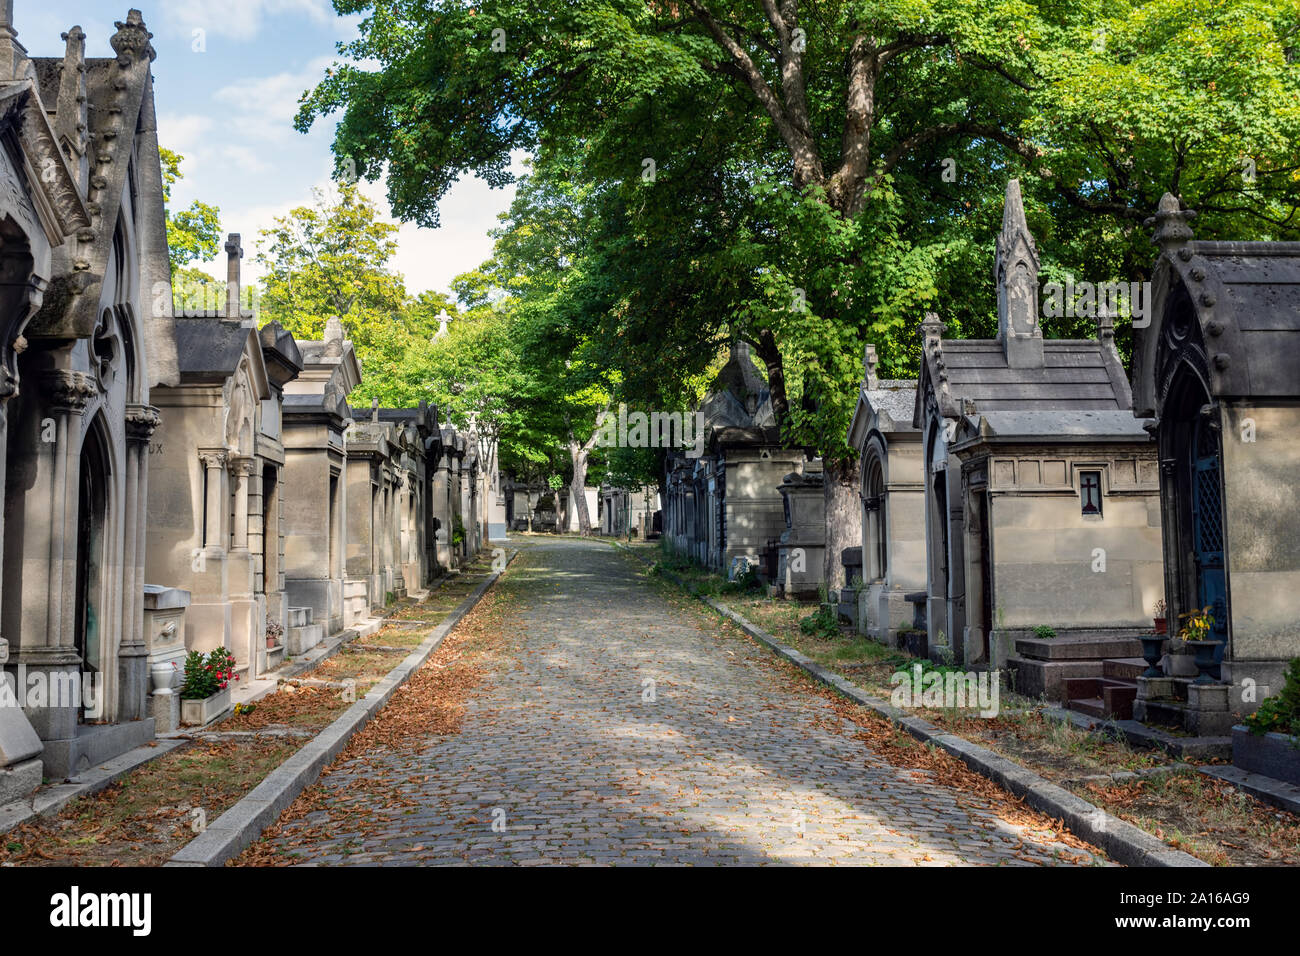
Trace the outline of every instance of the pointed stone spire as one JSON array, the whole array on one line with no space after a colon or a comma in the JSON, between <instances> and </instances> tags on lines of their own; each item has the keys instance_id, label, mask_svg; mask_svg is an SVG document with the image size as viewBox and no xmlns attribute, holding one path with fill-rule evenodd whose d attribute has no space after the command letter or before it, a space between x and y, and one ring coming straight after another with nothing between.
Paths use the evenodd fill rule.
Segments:
<instances>
[{"instance_id":1,"label":"pointed stone spire","mask_svg":"<svg viewBox=\"0 0 1300 956\"><path fill-rule=\"evenodd\" d=\"M1038 284L1039 262L1035 241L1029 231L1024 212L1019 181L1011 178L1006 190L1002 231L996 240L994 270L998 297L999 335L1010 368L1042 367L1044 361L1042 335L1038 320Z\"/></svg>"},{"instance_id":2,"label":"pointed stone spire","mask_svg":"<svg viewBox=\"0 0 1300 956\"><path fill-rule=\"evenodd\" d=\"M341 358L343 353L343 329L341 321L338 317L332 317L327 320L324 332L324 356L334 358Z\"/></svg>"},{"instance_id":3,"label":"pointed stone spire","mask_svg":"<svg viewBox=\"0 0 1300 956\"><path fill-rule=\"evenodd\" d=\"M1187 245L1194 238L1189 224L1196 216L1196 211L1182 208L1181 201L1171 193L1166 192L1160 200L1155 215L1144 222L1148 228L1154 227L1153 242L1164 251L1173 251Z\"/></svg>"},{"instance_id":4,"label":"pointed stone spire","mask_svg":"<svg viewBox=\"0 0 1300 956\"><path fill-rule=\"evenodd\" d=\"M870 390L878 388L878 381L876 371L878 364L878 357L874 344L869 343L865 346L864 355L864 360L865 380L866 388Z\"/></svg>"},{"instance_id":5,"label":"pointed stone spire","mask_svg":"<svg viewBox=\"0 0 1300 956\"><path fill-rule=\"evenodd\" d=\"M229 233L224 248L227 254L227 275L225 316L229 320L238 320L242 319L241 302L241 261L243 254L240 233Z\"/></svg>"}]
</instances>

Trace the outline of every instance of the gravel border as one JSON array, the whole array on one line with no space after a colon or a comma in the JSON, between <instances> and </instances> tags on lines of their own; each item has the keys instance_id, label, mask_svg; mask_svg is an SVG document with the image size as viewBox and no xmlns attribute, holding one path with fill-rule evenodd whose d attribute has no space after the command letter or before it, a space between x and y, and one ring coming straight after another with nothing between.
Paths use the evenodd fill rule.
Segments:
<instances>
[{"instance_id":1,"label":"gravel border","mask_svg":"<svg viewBox=\"0 0 1300 956\"><path fill-rule=\"evenodd\" d=\"M386 705L393 695L432 655L444 639L504 572L504 568L493 572L419 645L395 668L338 718L275 770L168 861L164 866L221 866L255 841L269 827L342 751L350 739ZM506 568L520 552L515 548L507 557Z\"/></svg>"},{"instance_id":2,"label":"gravel border","mask_svg":"<svg viewBox=\"0 0 1300 956\"><path fill-rule=\"evenodd\" d=\"M788 647L721 602L696 592L696 588L667 571L664 576L734 623L761 644L821 682L886 719L922 742L930 743L961 759L970 769L994 781L1014 795L1023 798L1028 805L1052 817L1061 819L1066 827L1077 836L1102 849L1115 861L1131 866L1170 866L1205 867L1209 864L1189 854L1174 849L1134 825L1113 816L1093 804L1000 755L897 708L820 665L797 650ZM619 543L610 543L648 566L650 561Z\"/></svg>"}]
</instances>

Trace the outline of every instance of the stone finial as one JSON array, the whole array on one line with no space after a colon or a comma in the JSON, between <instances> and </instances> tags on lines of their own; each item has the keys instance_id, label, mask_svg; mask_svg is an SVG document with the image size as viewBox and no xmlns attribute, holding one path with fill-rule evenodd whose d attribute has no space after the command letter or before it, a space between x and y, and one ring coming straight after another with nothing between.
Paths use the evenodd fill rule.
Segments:
<instances>
[{"instance_id":1,"label":"stone finial","mask_svg":"<svg viewBox=\"0 0 1300 956\"><path fill-rule=\"evenodd\" d=\"M372 398L371 407L371 424L379 424L379 402L378 398Z\"/></svg>"},{"instance_id":2,"label":"stone finial","mask_svg":"<svg viewBox=\"0 0 1300 956\"><path fill-rule=\"evenodd\" d=\"M1038 284L1039 262L1035 241L1029 231L1024 212L1019 181L1011 178L1006 190L1002 231L996 239L994 271L998 297L999 334L1009 366L1014 368L1041 367L1044 361L1041 329L1038 320Z\"/></svg>"},{"instance_id":3,"label":"stone finial","mask_svg":"<svg viewBox=\"0 0 1300 956\"><path fill-rule=\"evenodd\" d=\"M921 327L922 331L923 347L928 351L932 346L939 347L944 329L944 323L935 312L926 312Z\"/></svg>"},{"instance_id":4,"label":"stone finial","mask_svg":"<svg viewBox=\"0 0 1300 956\"><path fill-rule=\"evenodd\" d=\"M224 248L227 255L226 319L241 319L241 265L240 261L243 255L243 250L240 243L240 233L229 233Z\"/></svg>"},{"instance_id":5,"label":"stone finial","mask_svg":"<svg viewBox=\"0 0 1300 956\"><path fill-rule=\"evenodd\" d=\"M332 317L327 320L324 332L324 355L330 357L341 357L343 352L343 329L341 321L338 317Z\"/></svg>"},{"instance_id":6,"label":"stone finial","mask_svg":"<svg viewBox=\"0 0 1300 956\"><path fill-rule=\"evenodd\" d=\"M1189 224L1196 215L1196 211L1182 208L1180 199L1167 191L1160 200L1155 215L1144 221L1147 228L1154 228L1153 241L1162 251L1175 249L1185 245L1192 240L1193 234Z\"/></svg>"},{"instance_id":7,"label":"stone finial","mask_svg":"<svg viewBox=\"0 0 1300 956\"><path fill-rule=\"evenodd\" d=\"M1098 320L1098 339L1104 345L1114 343L1114 317L1111 305L1107 298L1099 296L1100 301L1097 308Z\"/></svg>"},{"instance_id":8,"label":"stone finial","mask_svg":"<svg viewBox=\"0 0 1300 956\"><path fill-rule=\"evenodd\" d=\"M61 68L53 125L57 134L65 138L79 154L84 153L87 142L88 118L88 100L86 95L85 34L80 26L74 26L60 36L65 42L65 52ZM77 160L73 157L75 172Z\"/></svg>"},{"instance_id":9,"label":"stone finial","mask_svg":"<svg viewBox=\"0 0 1300 956\"><path fill-rule=\"evenodd\" d=\"M131 62L146 57L151 61L156 58L156 52L150 42L153 35L145 26L139 9L130 9L125 22L115 21L117 31L110 39L110 43L116 55L120 66L129 66Z\"/></svg>"},{"instance_id":10,"label":"stone finial","mask_svg":"<svg viewBox=\"0 0 1300 956\"><path fill-rule=\"evenodd\" d=\"M878 357L874 344L869 343L865 346L864 355L864 366L866 387L869 389L875 389L878 385L878 381L876 371L878 364Z\"/></svg>"}]
</instances>

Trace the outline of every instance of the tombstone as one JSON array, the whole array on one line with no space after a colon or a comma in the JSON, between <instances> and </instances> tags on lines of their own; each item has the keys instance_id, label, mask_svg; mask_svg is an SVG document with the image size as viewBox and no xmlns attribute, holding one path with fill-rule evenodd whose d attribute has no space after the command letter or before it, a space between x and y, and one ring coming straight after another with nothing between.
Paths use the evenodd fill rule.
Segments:
<instances>
[{"instance_id":1,"label":"tombstone","mask_svg":"<svg viewBox=\"0 0 1300 956\"><path fill-rule=\"evenodd\" d=\"M1167 677L1144 682L1134 714L1143 719L1179 725L1193 733L1219 735L1281 687L1283 669L1300 651L1295 622L1300 611L1300 514L1293 501L1300 380L1300 244L1195 240L1190 224L1195 214L1166 193L1152 221L1158 253L1152 274L1152 294L1146 324L1134 327L1134 415L1148 419L1159 450L1159 481L1165 574L1155 597L1164 597L1171 635L1187 612L1209 606L1213 620L1210 638L1217 641L1217 683L1196 685L1196 668L1182 654L1166 653L1162 666Z\"/></svg>"},{"instance_id":2,"label":"tombstone","mask_svg":"<svg viewBox=\"0 0 1300 956\"><path fill-rule=\"evenodd\" d=\"M926 587L925 480L921 431L911 423L916 401L916 380L879 380L876 373L878 361L873 344L864 349L864 377L847 437L850 446L859 454L863 519L859 562L860 586L856 588L854 616L859 632L891 647L899 646L899 632L912 627L913 609L905 595Z\"/></svg>"},{"instance_id":3,"label":"tombstone","mask_svg":"<svg viewBox=\"0 0 1300 956\"><path fill-rule=\"evenodd\" d=\"M925 464L929 653L971 665L1015 668L1019 691L1064 699L1087 694L1089 708L1122 716L1137 690L1132 680L1113 695L1093 700L1106 659L1138 657L1138 636L1150 628L1149 607L1162 584L1157 469L1154 444L1133 413L1128 383L1114 344L1112 322L1103 317L1095 340L1043 339L1038 321L1038 252L1025 220L1018 183L1012 179L1007 190L1002 232L997 238L994 271L998 291L999 333L994 340L944 340L942 321L930 314L922 324L923 359L912 424L922 431ZM1057 643L1035 637L1032 629L1043 624L1055 630Z\"/></svg>"},{"instance_id":4,"label":"tombstone","mask_svg":"<svg viewBox=\"0 0 1300 956\"><path fill-rule=\"evenodd\" d=\"M821 587L825 556L825 496L820 461L809 462L804 471L787 473L778 489L782 497L785 529L779 539L777 583L784 597L792 599L809 599L817 596Z\"/></svg>"}]
</instances>

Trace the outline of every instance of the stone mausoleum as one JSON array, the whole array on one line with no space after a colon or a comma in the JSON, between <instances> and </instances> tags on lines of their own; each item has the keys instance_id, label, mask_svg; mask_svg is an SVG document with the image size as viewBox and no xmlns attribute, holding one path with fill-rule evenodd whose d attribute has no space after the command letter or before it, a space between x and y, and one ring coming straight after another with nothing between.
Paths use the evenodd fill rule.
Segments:
<instances>
[{"instance_id":1,"label":"stone mausoleum","mask_svg":"<svg viewBox=\"0 0 1300 956\"><path fill-rule=\"evenodd\" d=\"M1166 194L1154 218L1154 240L1160 250L1153 269L1153 304L1148 325L1135 328L1134 382L1135 414L1147 419L1158 446L1164 565L1160 594L1166 601L1170 634L1176 635L1183 615L1197 608L1211 608L1215 666L1204 675L1214 683L1196 683L1200 672L1172 640L1162 661L1165 677L1142 681L1136 716L1210 735L1224 735L1231 725L1281 687L1284 666L1300 653L1300 518L1292 496L1297 459L1295 439L1300 420L1300 243L1196 241L1191 228L1194 213Z\"/></svg>"},{"instance_id":2,"label":"stone mausoleum","mask_svg":"<svg viewBox=\"0 0 1300 956\"><path fill-rule=\"evenodd\" d=\"M930 656L978 666L1013 667L1020 691L1059 697L1102 695L1103 660L1138 656L1138 635L1150 629L1152 604L1161 592L1160 514L1155 446L1133 409L1127 378L1115 347L1111 318L1102 314L1095 340L1044 339L1038 319L1038 255L1024 217L1018 182L1009 183L994 262L1000 328L993 340L944 340L942 321L930 314L922 325L923 357L912 424L922 433L926 489L928 642ZM1128 680L1116 705L1130 703L1136 687ZM1052 627L1057 636L1041 640L1033 632L1037 626ZM1072 689L1062 684L1067 677L1085 682Z\"/></svg>"}]
</instances>

